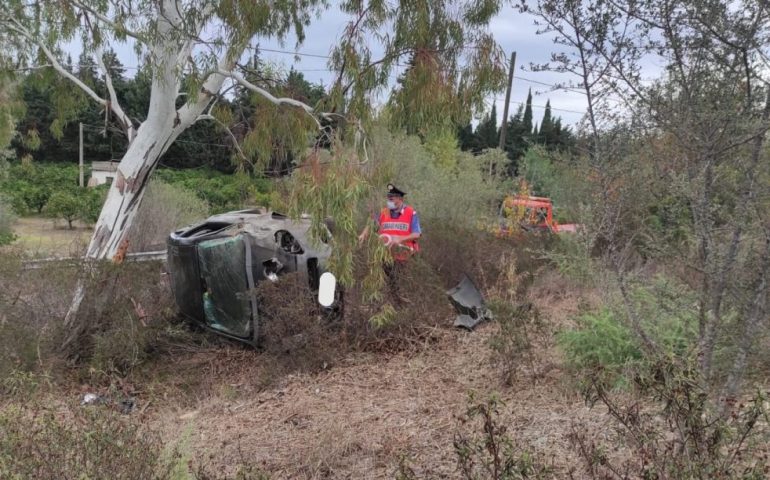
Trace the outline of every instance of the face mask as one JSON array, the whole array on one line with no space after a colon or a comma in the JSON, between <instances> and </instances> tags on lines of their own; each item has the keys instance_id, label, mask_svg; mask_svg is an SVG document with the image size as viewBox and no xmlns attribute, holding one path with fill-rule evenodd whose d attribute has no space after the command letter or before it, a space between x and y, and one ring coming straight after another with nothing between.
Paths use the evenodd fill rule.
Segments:
<instances>
[{"instance_id":1,"label":"face mask","mask_svg":"<svg viewBox=\"0 0 770 480\"><path fill-rule=\"evenodd\" d=\"M394 210L396 209L396 205L394 201L390 200L387 200L386 204L388 209L390 210Z\"/></svg>"}]
</instances>

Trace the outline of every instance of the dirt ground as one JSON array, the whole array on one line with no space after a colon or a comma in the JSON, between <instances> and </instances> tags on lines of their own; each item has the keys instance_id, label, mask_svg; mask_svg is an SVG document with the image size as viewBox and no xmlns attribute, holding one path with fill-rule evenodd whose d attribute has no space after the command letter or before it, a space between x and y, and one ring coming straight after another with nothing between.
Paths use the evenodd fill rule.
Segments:
<instances>
[{"instance_id":1,"label":"dirt ground","mask_svg":"<svg viewBox=\"0 0 770 480\"><path fill-rule=\"evenodd\" d=\"M76 221L73 229L68 229L66 221L40 217L23 217L17 219L13 229L18 238L16 243L24 249L29 256L40 257L65 257L82 255L89 241L93 231L91 227L86 226Z\"/></svg>"},{"instance_id":2,"label":"dirt ground","mask_svg":"<svg viewBox=\"0 0 770 480\"><path fill-rule=\"evenodd\" d=\"M470 333L446 328L437 344L415 353L388 356L360 354L315 375L289 375L263 391L259 385L260 358L246 352L235 354L238 373L213 369L212 358L178 358L180 369L203 369L222 376L220 382L189 405L148 408L149 423L162 431L171 442L181 440L197 458L202 459L218 474L231 476L239 463L257 463L274 478L309 479L323 478L366 479L393 478L403 456L419 478L460 478L452 442L456 432L469 430L459 420L468 407L468 394L474 391L480 400L495 392L504 402L500 418L513 441L554 469L551 478L566 478L572 469L576 478L581 478L580 464L566 437L574 425L608 432L609 420L599 408L590 410L568 382L555 349L548 344L539 349L535 372L522 372L511 386L504 386L497 371L491 367L488 340L498 326L489 323ZM551 313L563 314L574 308L570 300L552 303Z\"/></svg>"}]
</instances>

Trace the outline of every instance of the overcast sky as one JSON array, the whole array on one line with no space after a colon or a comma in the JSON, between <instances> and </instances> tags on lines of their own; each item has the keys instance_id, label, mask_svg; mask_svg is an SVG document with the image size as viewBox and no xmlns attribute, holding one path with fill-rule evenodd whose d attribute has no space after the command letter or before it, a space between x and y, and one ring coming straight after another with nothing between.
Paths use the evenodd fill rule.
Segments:
<instances>
[{"instance_id":1,"label":"overcast sky","mask_svg":"<svg viewBox=\"0 0 770 480\"><path fill-rule=\"evenodd\" d=\"M575 125L580 121L586 109L585 95L577 91L554 90L545 84L567 83L575 80L568 75L551 72L531 72L530 63L546 63L557 48L551 35L537 35L532 16L519 13L507 5L492 21L489 28L508 58L514 50L517 55L509 115L514 114L519 104L525 102L528 91L532 88L534 121L539 124L547 99L551 101L553 115L560 116L566 125ZM328 71L327 59L332 47L338 42L350 17L343 13L336 7L332 7L319 19L314 21L307 29L304 43L295 49L296 38L290 35L282 45L275 39L261 39L259 43L262 50L262 58L276 64L281 65L287 70L292 67L302 72L308 80L328 86L332 83L332 72ZM131 45L114 45L115 50L128 70L128 75L132 75L138 62ZM488 99L488 108L494 102L497 106L498 125L502 119L505 100L504 92ZM73 42L66 48L76 60L80 47ZM373 55L383 51L375 45L370 45ZM394 71L390 82L394 82L400 71ZM301 54L281 53L270 50L279 50Z\"/></svg>"},{"instance_id":2,"label":"overcast sky","mask_svg":"<svg viewBox=\"0 0 770 480\"><path fill-rule=\"evenodd\" d=\"M532 89L535 121L539 123L546 101L550 99L554 115L560 116L565 124L574 125L580 120L586 108L585 96L579 92L559 90L555 91L541 83L553 84L570 80L569 75L547 72L532 72L529 67L530 63L543 63L549 60L551 52L556 48L550 35L537 35L532 16L520 14L507 5L491 22L490 30L508 58L513 51L517 51L517 57L509 115L514 114L519 102L525 102L528 90ZM313 22L306 32L306 40L297 51L306 54L323 56L328 55L333 45L338 42L349 18L334 8L324 14L322 20ZM327 60L319 57L301 56L295 59L293 55L277 53L263 50L263 58L284 65L287 69L292 66L303 73L309 81L321 83L328 86L332 81L332 74L328 71ZM260 46L264 49L294 51L295 39L291 37L281 46L275 41L261 41ZM488 98L490 109L493 101L497 104L498 124L502 118L505 96L503 92L495 98ZM390 81L395 80L399 72L394 72ZM372 44L371 49L376 52L376 46Z\"/></svg>"}]
</instances>

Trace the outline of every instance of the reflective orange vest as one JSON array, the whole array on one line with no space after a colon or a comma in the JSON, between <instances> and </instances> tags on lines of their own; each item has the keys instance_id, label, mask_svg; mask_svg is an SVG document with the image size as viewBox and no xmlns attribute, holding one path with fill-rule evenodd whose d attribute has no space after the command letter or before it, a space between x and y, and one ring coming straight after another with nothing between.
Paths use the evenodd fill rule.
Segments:
<instances>
[{"instance_id":1,"label":"reflective orange vest","mask_svg":"<svg viewBox=\"0 0 770 480\"><path fill-rule=\"evenodd\" d=\"M394 236L406 236L412 233L411 223L415 213L413 208L407 205L403 207L399 218L391 218L389 208L382 208L379 219L379 233ZM406 260L414 253L420 250L417 240L412 239L401 244L405 246L411 247L411 251L407 249L397 247L392 251L394 259L399 260Z\"/></svg>"}]
</instances>

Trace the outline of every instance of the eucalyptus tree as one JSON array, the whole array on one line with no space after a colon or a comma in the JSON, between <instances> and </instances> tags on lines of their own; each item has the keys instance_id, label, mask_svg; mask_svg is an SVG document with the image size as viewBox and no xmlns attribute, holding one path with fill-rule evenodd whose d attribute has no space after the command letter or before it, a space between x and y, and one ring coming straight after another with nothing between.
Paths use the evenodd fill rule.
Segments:
<instances>
[{"instance_id":1,"label":"eucalyptus tree","mask_svg":"<svg viewBox=\"0 0 770 480\"><path fill-rule=\"evenodd\" d=\"M326 105L312 106L291 98L275 96L269 83L250 82L239 64L263 38L287 39L292 33L302 44L308 24L324 21L322 16L332 7L324 0L63 0L55 2L30 2L26 0L5 0L0 7L0 36L20 66L48 66L60 82L68 83L71 98L79 96L103 106L106 116L124 132L128 144L87 249L87 258L120 258L128 247L127 239L150 176L158 161L183 131L197 122L214 122L226 130L230 119L226 108L218 108L218 102L233 87L245 88L274 109L260 109L261 115L252 122L253 129L234 146L234 155L244 160L254 153L267 152L276 135L288 135L297 143L307 142L327 122L342 124L365 155L365 129L374 105L373 94L386 88L390 74L407 59L418 58L426 66L399 91L405 99L420 91L427 110L438 112L481 105L484 92L501 87L504 78L500 51L485 26L500 7L500 0L484 0L480 2L415 0L343 0L338 7L351 18L338 45L332 50L329 64L337 73ZM103 54L122 42L132 46L151 75L150 103L141 123L129 116L120 102ZM85 52L94 58L107 89L102 95L63 66L65 44L81 40ZM277 132L269 126L277 109L289 109L298 115L290 132ZM444 89L462 90L463 95L423 96L436 85ZM435 116L418 115L413 121L425 124L438 121ZM71 312L76 311L84 291L79 286ZM297 153L306 150L306 145L296 145Z\"/></svg>"}]
</instances>

